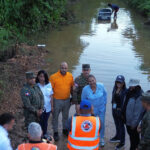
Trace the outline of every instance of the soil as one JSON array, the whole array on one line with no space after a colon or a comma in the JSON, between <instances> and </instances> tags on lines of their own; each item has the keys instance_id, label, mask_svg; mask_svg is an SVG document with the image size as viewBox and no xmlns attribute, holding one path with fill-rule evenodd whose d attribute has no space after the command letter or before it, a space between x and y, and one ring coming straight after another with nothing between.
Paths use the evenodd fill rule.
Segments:
<instances>
[{"instance_id":1,"label":"soil","mask_svg":"<svg viewBox=\"0 0 150 150\"><path fill-rule=\"evenodd\" d=\"M2 92L2 94L0 98L0 104L1 102L0 109L0 114L4 113L5 112L9 112L15 115L16 121L13 131L10 134L10 136L12 143L13 148L16 148L18 144L23 143L21 142L26 141L27 137L27 134L24 125L24 119L22 105L23 107L22 102L20 96L20 90L25 82L25 72L30 71L37 73L37 72L42 66L45 63L43 58L48 52L47 50L41 47L33 46L29 46L25 44L21 44L16 46L16 54L13 58L9 59L5 62L0 62L0 71L1 69L0 78L0 89Z\"/></svg>"}]
</instances>

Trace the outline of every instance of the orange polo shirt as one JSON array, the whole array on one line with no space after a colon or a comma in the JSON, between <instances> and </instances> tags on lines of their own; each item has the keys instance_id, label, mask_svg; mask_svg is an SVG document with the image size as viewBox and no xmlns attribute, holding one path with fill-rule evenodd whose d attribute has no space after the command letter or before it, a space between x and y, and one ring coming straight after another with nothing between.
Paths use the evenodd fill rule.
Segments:
<instances>
[{"instance_id":1,"label":"orange polo shirt","mask_svg":"<svg viewBox=\"0 0 150 150\"><path fill-rule=\"evenodd\" d=\"M70 97L71 87L73 87L74 82L73 77L71 73L67 72L66 75L62 75L59 70L58 72L50 76L49 80L51 83L53 89L54 95L52 96L56 99L68 99Z\"/></svg>"}]
</instances>

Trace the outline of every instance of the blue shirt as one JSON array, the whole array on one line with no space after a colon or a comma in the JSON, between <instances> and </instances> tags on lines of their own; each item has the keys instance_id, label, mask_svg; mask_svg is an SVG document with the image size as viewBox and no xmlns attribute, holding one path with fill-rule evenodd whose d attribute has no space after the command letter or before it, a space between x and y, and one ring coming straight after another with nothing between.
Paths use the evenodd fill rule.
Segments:
<instances>
[{"instance_id":1,"label":"blue shirt","mask_svg":"<svg viewBox=\"0 0 150 150\"><path fill-rule=\"evenodd\" d=\"M0 124L0 150L13 150L11 146L10 141L9 139L7 130L2 126Z\"/></svg>"},{"instance_id":2,"label":"blue shirt","mask_svg":"<svg viewBox=\"0 0 150 150\"><path fill-rule=\"evenodd\" d=\"M90 86L90 85L85 86L83 89L81 97L81 100L84 100L85 99L90 101L94 108L94 114L97 115L106 111L107 95L107 93L105 89L103 84L99 83L96 84L96 89L95 94L92 90Z\"/></svg>"},{"instance_id":3,"label":"blue shirt","mask_svg":"<svg viewBox=\"0 0 150 150\"><path fill-rule=\"evenodd\" d=\"M115 5L116 4L111 4L111 8L114 10L119 9L119 6Z\"/></svg>"}]
</instances>

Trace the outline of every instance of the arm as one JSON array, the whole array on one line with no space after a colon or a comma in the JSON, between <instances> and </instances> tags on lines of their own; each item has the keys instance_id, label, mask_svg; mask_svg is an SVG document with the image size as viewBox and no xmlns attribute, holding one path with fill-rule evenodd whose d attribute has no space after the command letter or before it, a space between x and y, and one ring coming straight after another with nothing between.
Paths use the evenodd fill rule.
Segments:
<instances>
[{"instance_id":1,"label":"arm","mask_svg":"<svg viewBox=\"0 0 150 150\"><path fill-rule=\"evenodd\" d=\"M73 94L74 82L73 76L72 75L71 87L71 91L70 92L73 97Z\"/></svg>"},{"instance_id":2,"label":"arm","mask_svg":"<svg viewBox=\"0 0 150 150\"><path fill-rule=\"evenodd\" d=\"M107 93L105 87L103 85L103 89L104 99L105 106L107 103Z\"/></svg>"},{"instance_id":3,"label":"arm","mask_svg":"<svg viewBox=\"0 0 150 150\"><path fill-rule=\"evenodd\" d=\"M31 105L31 103L30 103L30 97L31 95L29 95L30 94L27 90L23 89L21 91L20 95L21 95L21 97L24 105L24 108L25 108L31 112L35 114L37 114L37 112L38 110L34 106ZM29 94L28 94L29 93Z\"/></svg>"},{"instance_id":4,"label":"arm","mask_svg":"<svg viewBox=\"0 0 150 150\"><path fill-rule=\"evenodd\" d=\"M87 99L87 94L86 87L84 87L82 91L81 97L81 101L85 99Z\"/></svg>"},{"instance_id":5,"label":"arm","mask_svg":"<svg viewBox=\"0 0 150 150\"><path fill-rule=\"evenodd\" d=\"M51 110L53 113L53 95L49 96L51 97L51 102L50 100L51 106Z\"/></svg>"},{"instance_id":6,"label":"arm","mask_svg":"<svg viewBox=\"0 0 150 150\"><path fill-rule=\"evenodd\" d=\"M77 104L78 102L77 96L79 87L77 78L76 77L73 88L72 102L73 104Z\"/></svg>"},{"instance_id":7,"label":"arm","mask_svg":"<svg viewBox=\"0 0 150 150\"><path fill-rule=\"evenodd\" d=\"M138 149L139 150L146 150L147 147L150 146L149 144L150 142L150 117L147 121L147 128L145 129L145 133L143 137L140 142Z\"/></svg>"}]
</instances>

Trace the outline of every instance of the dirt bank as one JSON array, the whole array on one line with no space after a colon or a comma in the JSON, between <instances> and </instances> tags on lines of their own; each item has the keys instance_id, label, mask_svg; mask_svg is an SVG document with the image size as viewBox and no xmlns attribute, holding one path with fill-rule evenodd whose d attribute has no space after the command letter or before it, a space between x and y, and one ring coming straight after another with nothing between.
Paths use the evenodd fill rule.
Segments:
<instances>
[{"instance_id":1,"label":"dirt bank","mask_svg":"<svg viewBox=\"0 0 150 150\"><path fill-rule=\"evenodd\" d=\"M24 141L26 136L26 132L24 130L24 121L22 107L22 103L20 97L20 90L22 86L25 82L25 72L28 71L32 70L36 73L44 64L45 63L43 58L46 53L47 55L48 51L47 50L42 48L38 48L37 46L27 46L26 44L16 45L16 54L13 58L9 59L5 62L0 62L0 71L1 69L0 78L0 89L1 93L0 100L1 98L0 104L1 102L0 109L0 114L4 112L9 112L13 113L16 117L16 124L14 127L14 129L10 135L12 139L12 144L15 149L17 147L16 146Z\"/></svg>"}]
</instances>

